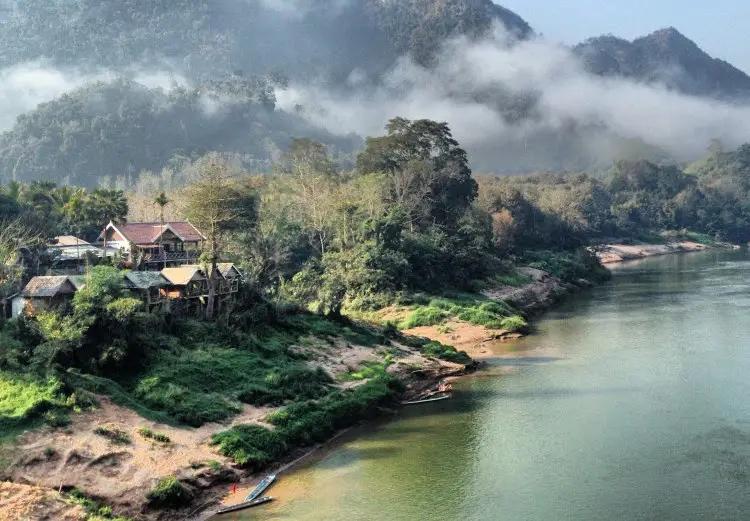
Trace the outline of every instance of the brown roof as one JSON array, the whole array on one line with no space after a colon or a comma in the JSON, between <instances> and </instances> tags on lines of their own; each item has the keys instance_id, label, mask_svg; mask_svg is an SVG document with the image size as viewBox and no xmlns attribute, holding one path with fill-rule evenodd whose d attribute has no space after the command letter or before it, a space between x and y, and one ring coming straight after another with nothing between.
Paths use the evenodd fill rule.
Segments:
<instances>
[{"instance_id":1,"label":"brown roof","mask_svg":"<svg viewBox=\"0 0 750 521\"><path fill-rule=\"evenodd\" d=\"M21 293L24 297L47 298L52 298L59 295L76 293L76 288L67 276L38 276L31 279Z\"/></svg>"},{"instance_id":2,"label":"brown roof","mask_svg":"<svg viewBox=\"0 0 750 521\"><path fill-rule=\"evenodd\" d=\"M177 286L184 286L193 280L205 280L205 276L199 266L183 266L181 267L162 269L161 275L168 280L170 284Z\"/></svg>"},{"instance_id":3,"label":"brown roof","mask_svg":"<svg viewBox=\"0 0 750 521\"><path fill-rule=\"evenodd\" d=\"M55 244L50 244L51 247L70 247L90 245L87 241L74 236L66 235L64 236L59 236L55 238L50 242Z\"/></svg>"},{"instance_id":4,"label":"brown roof","mask_svg":"<svg viewBox=\"0 0 750 521\"><path fill-rule=\"evenodd\" d=\"M160 235L163 231L172 230L183 242L199 242L206 239L195 226L188 222L168 222L164 223L164 227L159 223L150 222L148 223L128 223L115 225L115 228L120 231L126 240L136 245L147 244L157 244Z\"/></svg>"}]
</instances>

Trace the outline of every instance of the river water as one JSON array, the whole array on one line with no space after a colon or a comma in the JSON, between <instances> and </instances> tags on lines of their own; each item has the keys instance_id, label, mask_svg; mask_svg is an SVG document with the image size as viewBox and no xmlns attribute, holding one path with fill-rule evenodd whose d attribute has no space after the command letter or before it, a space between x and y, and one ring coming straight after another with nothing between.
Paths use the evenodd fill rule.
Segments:
<instances>
[{"instance_id":1,"label":"river water","mask_svg":"<svg viewBox=\"0 0 750 521\"><path fill-rule=\"evenodd\" d=\"M291 473L283 474L270 493L279 499L268 506L223 518L308 521L451 521L750 520L750 256L743 252L713 252L648 259L616 268L612 282L578 296L538 321L538 333L515 344L502 357L490 360L486 369L455 384L454 400L406 409L389 421L356 430Z\"/></svg>"}]
</instances>

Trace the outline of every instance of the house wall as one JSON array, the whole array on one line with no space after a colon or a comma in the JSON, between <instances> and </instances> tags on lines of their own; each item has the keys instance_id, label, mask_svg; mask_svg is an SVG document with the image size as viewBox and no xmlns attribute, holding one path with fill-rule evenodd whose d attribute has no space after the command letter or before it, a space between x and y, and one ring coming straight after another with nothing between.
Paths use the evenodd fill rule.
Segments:
<instances>
[{"instance_id":1,"label":"house wall","mask_svg":"<svg viewBox=\"0 0 750 521\"><path fill-rule=\"evenodd\" d=\"M11 302L12 313L12 317L16 318L20 316L24 313L26 301L24 297L20 296L16 296L18 297L13 298Z\"/></svg>"}]
</instances>

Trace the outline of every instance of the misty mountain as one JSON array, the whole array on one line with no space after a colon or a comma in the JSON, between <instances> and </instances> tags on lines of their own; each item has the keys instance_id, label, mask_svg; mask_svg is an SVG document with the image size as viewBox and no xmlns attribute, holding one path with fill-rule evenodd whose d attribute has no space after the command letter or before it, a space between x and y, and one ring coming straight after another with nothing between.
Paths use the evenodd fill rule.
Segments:
<instances>
[{"instance_id":1,"label":"misty mountain","mask_svg":"<svg viewBox=\"0 0 750 521\"><path fill-rule=\"evenodd\" d=\"M54 67L105 68L121 71L134 67L168 69L192 79L202 79L241 72L258 75L279 71L294 79L322 79L344 82L353 72L376 77L388 70L398 57L410 52L418 63L429 64L444 39L462 34L475 38L486 35L497 21L514 37L523 38L533 34L529 24L514 13L487 0L246 0L225 0L214 2L203 0L5 0L0 33L0 68L40 59Z\"/></svg>"},{"instance_id":2,"label":"misty mountain","mask_svg":"<svg viewBox=\"0 0 750 521\"><path fill-rule=\"evenodd\" d=\"M24 182L40 179L89 187L120 180L133 181L144 170L158 171L162 168L193 160L210 151L229 152L253 171L266 171L287 147L293 137L304 135L328 144L335 156L337 150L352 151L363 144L358 137L338 137L311 125L295 114L275 110L275 84L268 78L232 78L225 80L204 82L192 88L176 88L167 92L159 88L151 89L130 80L94 83L78 89L19 117L14 128L0 137L0 181L7 182L13 180Z\"/></svg>"},{"instance_id":3,"label":"misty mountain","mask_svg":"<svg viewBox=\"0 0 750 521\"><path fill-rule=\"evenodd\" d=\"M649 35L629 41L610 35L592 38L574 48L574 52L583 59L587 70L595 74L606 76L620 76L654 84L661 84L683 93L732 100L750 100L750 76L725 61L710 56L696 44L674 28L667 28L655 32Z\"/></svg>"}]
</instances>

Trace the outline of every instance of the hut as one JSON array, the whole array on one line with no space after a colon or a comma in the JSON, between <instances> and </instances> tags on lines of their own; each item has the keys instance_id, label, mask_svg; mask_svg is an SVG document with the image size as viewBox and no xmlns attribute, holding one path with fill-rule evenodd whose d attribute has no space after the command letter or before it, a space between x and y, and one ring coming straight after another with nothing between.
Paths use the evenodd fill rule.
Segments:
<instances>
[{"instance_id":1,"label":"hut","mask_svg":"<svg viewBox=\"0 0 750 521\"><path fill-rule=\"evenodd\" d=\"M166 288L170 286L170 282L160 272L138 272L130 271L125 273L123 283L125 287L133 296L142 300L149 310L161 305L167 301L167 293Z\"/></svg>"},{"instance_id":2,"label":"hut","mask_svg":"<svg viewBox=\"0 0 750 521\"><path fill-rule=\"evenodd\" d=\"M31 315L47 310L57 308L70 303L77 289L68 276L38 276L32 278L22 291L12 299L12 315L16 317L24 313Z\"/></svg>"}]
</instances>

